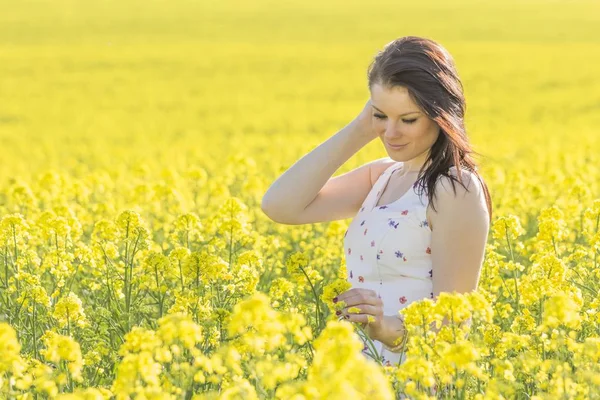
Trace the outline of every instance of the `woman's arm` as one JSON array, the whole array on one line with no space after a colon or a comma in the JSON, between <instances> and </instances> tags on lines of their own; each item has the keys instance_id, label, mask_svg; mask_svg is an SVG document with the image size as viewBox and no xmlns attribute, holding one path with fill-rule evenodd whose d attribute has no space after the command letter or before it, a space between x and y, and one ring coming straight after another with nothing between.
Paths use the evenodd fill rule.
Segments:
<instances>
[{"instance_id":1,"label":"woman's arm","mask_svg":"<svg viewBox=\"0 0 600 400\"><path fill-rule=\"evenodd\" d=\"M448 177L442 177L436 186L436 212L431 212L432 228L432 237L431 250L433 269L433 289L434 297L438 296L440 292L450 292L467 293L477 289L485 251L489 228L489 216L483 189L476 176L472 172L462 171L463 181L468 191L461 184L455 183L456 194Z\"/></svg>"},{"instance_id":2,"label":"woman's arm","mask_svg":"<svg viewBox=\"0 0 600 400\"><path fill-rule=\"evenodd\" d=\"M383 163L387 159L379 159L355 169L345 174L331 178L334 173L353 155L376 137L370 128L371 102L368 102L360 115L338 132L296 162L279 177L268 189L263 197L261 207L264 213L274 221L285 224L304 224L329 221L348 218L356 213L372 186L371 177L371 165Z\"/></svg>"}]
</instances>

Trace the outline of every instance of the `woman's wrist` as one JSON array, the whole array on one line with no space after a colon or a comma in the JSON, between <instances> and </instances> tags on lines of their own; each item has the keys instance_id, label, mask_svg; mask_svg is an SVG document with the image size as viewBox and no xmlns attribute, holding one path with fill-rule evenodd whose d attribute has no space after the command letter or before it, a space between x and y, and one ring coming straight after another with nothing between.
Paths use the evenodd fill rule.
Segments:
<instances>
[{"instance_id":1,"label":"woman's wrist","mask_svg":"<svg viewBox=\"0 0 600 400\"><path fill-rule=\"evenodd\" d=\"M381 342L386 349L393 352L400 352L404 346L405 330L404 319L402 315L398 314L399 315L385 316L382 325L383 328L379 334L372 338Z\"/></svg>"},{"instance_id":2,"label":"woman's wrist","mask_svg":"<svg viewBox=\"0 0 600 400\"><path fill-rule=\"evenodd\" d=\"M359 120L355 119L346 125L345 129L349 130L352 137L356 138L365 145L369 143L377 137L371 128L363 126Z\"/></svg>"}]
</instances>

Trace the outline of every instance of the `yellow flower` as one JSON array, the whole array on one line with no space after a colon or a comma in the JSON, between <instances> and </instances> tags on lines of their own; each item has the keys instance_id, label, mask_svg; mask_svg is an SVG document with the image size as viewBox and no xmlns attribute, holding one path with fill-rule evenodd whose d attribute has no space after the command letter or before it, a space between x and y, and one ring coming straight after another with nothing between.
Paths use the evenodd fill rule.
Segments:
<instances>
[{"instance_id":1,"label":"yellow flower","mask_svg":"<svg viewBox=\"0 0 600 400\"><path fill-rule=\"evenodd\" d=\"M149 251L143 260L142 269L147 279L143 281L142 286L164 293L166 291L165 280L172 278L176 278L175 270L170 266L170 258L157 251Z\"/></svg>"},{"instance_id":2,"label":"yellow flower","mask_svg":"<svg viewBox=\"0 0 600 400\"><path fill-rule=\"evenodd\" d=\"M441 355L441 362L448 364L451 368L456 368L461 371L467 369L468 366L473 367L476 365L473 363L479 359L479 355L473 343L466 341L462 341L455 343L450 343L449 345Z\"/></svg>"},{"instance_id":3,"label":"yellow flower","mask_svg":"<svg viewBox=\"0 0 600 400\"><path fill-rule=\"evenodd\" d=\"M67 326L72 326L76 325L80 327L85 327L88 323L81 301L77 295L71 292L66 296L61 298L54 307L54 311L52 315L58 322L60 327L63 328Z\"/></svg>"},{"instance_id":4,"label":"yellow flower","mask_svg":"<svg viewBox=\"0 0 600 400\"><path fill-rule=\"evenodd\" d=\"M553 245L555 243L565 239L568 233L566 223L563 218L563 213L556 205L551 207L545 208L540 212L538 219L539 230L536 238L541 241L547 242Z\"/></svg>"},{"instance_id":5,"label":"yellow flower","mask_svg":"<svg viewBox=\"0 0 600 400\"><path fill-rule=\"evenodd\" d=\"M331 283L327 285L323 288L323 292L321 296L321 300L326 304L331 313L335 313L335 311L340 309L344 307L341 303L343 302L333 303L333 298L348 290L352 287L351 283L344 279L334 279Z\"/></svg>"},{"instance_id":6,"label":"yellow flower","mask_svg":"<svg viewBox=\"0 0 600 400\"><path fill-rule=\"evenodd\" d=\"M209 254L207 250L202 250L197 252L193 252L183 260L182 267L183 276L193 282L201 282L204 284L208 285L219 279L222 279L229 266L227 262L217 255Z\"/></svg>"},{"instance_id":7,"label":"yellow flower","mask_svg":"<svg viewBox=\"0 0 600 400\"><path fill-rule=\"evenodd\" d=\"M276 311L271 308L269 298L261 292L257 292L235 305L228 327L229 336L244 335L244 339L256 352L270 351L286 343L285 335L286 327Z\"/></svg>"},{"instance_id":8,"label":"yellow flower","mask_svg":"<svg viewBox=\"0 0 600 400\"><path fill-rule=\"evenodd\" d=\"M193 167L188 170L185 174L186 177L200 186L204 185L207 181L208 175L205 169L198 167Z\"/></svg>"},{"instance_id":9,"label":"yellow flower","mask_svg":"<svg viewBox=\"0 0 600 400\"><path fill-rule=\"evenodd\" d=\"M194 213L186 213L178 216L173 223L169 234L170 240L174 243L180 244L184 246L188 246L192 243L198 240L203 240L202 231L203 227L198 216Z\"/></svg>"},{"instance_id":10,"label":"yellow flower","mask_svg":"<svg viewBox=\"0 0 600 400\"><path fill-rule=\"evenodd\" d=\"M563 292L558 292L547 299L544 303L543 322L539 329L540 330L544 330L548 328L556 328L562 324L573 329L577 329L580 327L581 319L579 312L581 304L574 300L572 295L568 295Z\"/></svg>"},{"instance_id":11,"label":"yellow flower","mask_svg":"<svg viewBox=\"0 0 600 400\"><path fill-rule=\"evenodd\" d=\"M293 275L298 274L302 274L301 269L305 269L308 265L309 260L305 253L300 252L296 252L289 256L286 262L286 266L288 274Z\"/></svg>"},{"instance_id":12,"label":"yellow flower","mask_svg":"<svg viewBox=\"0 0 600 400\"><path fill-rule=\"evenodd\" d=\"M584 346L582 350L582 355L590 359L594 363L600 362L600 338L596 337L587 337L584 342Z\"/></svg>"},{"instance_id":13,"label":"yellow flower","mask_svg":"<svg viewBox=\"0 0 600 400\"><path fill-rule=\"evenodd\" d=\"M24 240L28 240L30 236L29 231L30 227L23 215L19 213L4 215L0 221L0 242L4 243L8 242L14 245L16 244L21 244Z\"/></svg>"},{"instance_id":14,"label":"yellow flower","mask_svg":"<svg viewBox=\"0 0 600 400\"><path fill-rule=\"evenodd\" d=\"M224 203L216 215L220 218L218 223L217 232L218 235L224 235L228 236L233 235L239 236L249 234L252 225L248 221L248 214L247 212L248 208L239 198L233 197L229 197Z\"/></svg>"},{"instance_id":15,"label":"yellow flower","mask_svg":"<svg viewBox=\"0 0 600 400\"><path fill-rule=\"evenodd\" d=\"M152 352L158 347L162 345L162 341L157 337L156 332L138 326L134 326L131 331L125 334L124 341L119 348L118 353L119 355L124 356L128 354L144 352L145 351Z\"/></svg>"},{"instance_id":16,"label":"yellow flower","mask_svg":"<svg viewBox=\"0 0 600 400\"><path fill-rule=\"evenodd\" d=\"M73 393L65 394L59 394L56 398L56 400L104 400L112 398L113 394L109 390L101 388L100 389L94 388L89 388L85 389L76 389Z\"/></svg>"},{"instance_id":17,"label":"yellow flower","mask_svg":"<svg viewBox=\"0 0 600 400\"><path fill-rule=\"evenodd\" d=\"M449 322L454 322L456 325L469 319L472 315L470 303L466 294L454 292L441 292L439 295L435 304L436 313L446 317Z\"/></svg>"},{"instance_id":18,"label":"yellow flower","mask_svg":"<svg viewBox=\"0 0 600 400\"><path fill-rule=\"evenodd\" d=\"M148 390L158 394L161 392L160 387L160 375L163 369L162 365L154 360L151 353L145 351L135 354L126 354L117 367L117 375L111 387L112 392L116 393L118 398L129 398L129 395L134 395L137 393L144 393Z\"/></svg>"},{"instance_id":19,"label":"yellow flower","mask_svg":"<svg viewBox=\"0 0 600 400\"><path fill-rule=\"evenodd\" d=\"M254 400L258 400L259 398L253 385L247 380L237 378L234 382L232 386L224 390L218 399L225 400L234 400L243 399Z\"/></svg>"},{"instance_id":20,"label":"yellow flower","mask_svg":"<svg viewBox=\"0 0 600 400\"><path fill-rule=\"evenodd\" d=\"M35 204L37 200L36 197L28 183L22 181L18 181L13 183L8 191L11 200L14 204L18 204L21 210L34 208Z\"/></svg>"},{"instance_id":21,"label":"yellow flower","mask_svg":"<svg viewBox=\"0 0 600 400\"><path fill-rule=\"evenodd\" d=\"M81 381L83 380L81 373L83 368L83 361L80 349L80 345L72 338L68 336L64 336L51 331L47 331L40 337L46 348L41 350L40 353L44 356L46 360L58 365L63 361L67 362L67 366L71 375L74 380Z\"/></svg>"},{"instance_id":22,"label":"yellow flower","mask_svg":"<svg viewBox=\"0 0 600 400\"><path fill-rule=\"evenodd\" d=\"M307 374L308 378L305 382L294 382L282 385L277 389L275 397L279 399L290 398L329 398L333 399L348 398L361 398L370 397L375 399L390 400L394 398L389 382L378 365L366 359L360 352L363 346L362 342L354 332L352 325L346 322L332 320L327 323L326 327L313 342L315 350L312 364L308 368Z\"/></svg>"},{"instance_id":23,"label":"yellow flower","mask_svg":"<svg viewBox=\"0 0 600 400\"><path fill-rule=\"evenodd\" d=\"M402 364L402 368L398 368L395 373L395 375L399 381L406 382L410 379L418 382L426 387L430 388L434 386L436 382L435 379L435 371L433 362L422 357L407 357L407 360Z\"/></svg>"},{"instance_id":24,"label":"yellow flower","mask_svg":"<svg viewBox=\"0 0 600 400\"><path fill-rule=\"evenodd\" d=\"M134 244L136 249L140 250L148 248L150 234L148 230L145 226L145 223L139 213L131 210L127 210L119 214L116 220L116 226L117 226L120 239L130 242L133 247Z\"/></svg>"},{"instance_id":25,"label":"yellow flower","mask_svg":"<svg viewBox=\"0 0 600 400\"><path fill-rule=\"evenodd\" d=\"M8 323L0 322L0 354L3 354L0 358L0 377L7 372L12 372L13 367L15 362L21 362L20 352L21 346L19 342L15 331Z\"/></svg>"},{"instance_id":26,"label":"yellow flower","mask_svg":"<svg viewBox=\"0 0 600 400\"><path fill-rule=\"evenodd\" d=\"M202 327L195 323L190 316L180 313L176 313L165 316L158 320L159 326L157 334L164 344L168 345L176 343L180 343L184 345L185 348L189 350L193 349L203 340Z\"/></svg>"},{"instance_id":27,"label":"yellow flower","mask_svg":"<svg viewBox=\"0 0 600 400\"><path fill-rule=\"evenodd\" d=\"M595 199L593 202L591 207L586 208L585 212L584 213L585 218L589 219L595 222L595 221L600 215L600 199Z\"/></svg>"},{"instance_id":28,"label":"yellow flower","mask_svg":"<svg viewBox=\"0 0 600 400\"><path fill-rule=\"evenodd\" d=\"M294 296L294 290L295 286L290 281L283 277L279 277L274 279L271 283L269 289L269 297L273 299L285 301L287 299L292 299Z\"/></svg>"},{"instance_id":29,"label":"yellow flower","mask_svg":"<svg viewBox=\"0 0 600 400\"><path fill-rule=\"evenodd\" d=\"M525 232L521 225L519 218L515 215L508 215L497 218L492 227L492 238L502 241L510 240L513 244L519 237L525 233Z\"/></svg>"},{"instance_id":30,"label":"yellow flower","mask_svg":"<svg viewBox=\"0 0 600 400\"><path fill-rule=\"evenodd\" d=\"M102 219L95 222L92 234L92 236L95 240L106 241L112 241L117 240L118 236L118 228L116 224L112 221Z\"/></svg>"}]
</instances>

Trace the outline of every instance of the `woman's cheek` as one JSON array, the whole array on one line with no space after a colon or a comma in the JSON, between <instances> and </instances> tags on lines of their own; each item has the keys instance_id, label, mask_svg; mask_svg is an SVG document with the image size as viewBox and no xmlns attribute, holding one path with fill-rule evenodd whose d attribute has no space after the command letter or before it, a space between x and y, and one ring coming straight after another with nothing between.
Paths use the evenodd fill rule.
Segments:
<instances>
[{"instance_id":1,"label":"woman's cheek","mask_svg":"<svg viewBox=\"0 0 600 400\"><path fill-rule=\"evenodd\" d=\"M373 118L372 125L377 133L383 133L385 130L385 122L382 123L382 121L374 117Z\"/></svg>"}]
</instances>

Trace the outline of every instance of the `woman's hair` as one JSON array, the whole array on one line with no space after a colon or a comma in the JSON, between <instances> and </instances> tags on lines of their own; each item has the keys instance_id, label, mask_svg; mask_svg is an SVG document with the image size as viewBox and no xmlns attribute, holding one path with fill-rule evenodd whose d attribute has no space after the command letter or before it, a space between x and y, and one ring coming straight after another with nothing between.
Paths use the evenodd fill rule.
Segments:
<instances>
[{"instance_id":1,"label":"woman's hair","mask_svg":"<svg viewBox=\"0 0 600 400\"><path fill-rule=\"evenodd\" d=\"M433 208L436 182L443 175L451 180L454 192L456 192L455 182L459 183L468 190L463 182L461 172L462 168L472 172L479 179L484 191L490 219L492 212L491 198L487 186L477 171L477 166L472 157L475 153L472 149L467 136L464 121L466 106L462 86L452 57L444 47L430 39L413 36L405 36L388 43L374 58L368 68L368 85L370 90L375 83L389 89L400 85L406 88L412 100L433 120L440 126L441 130L438 138L432 147L426 163L427 167L419 173L419 177L415 185L419 187L421 192L426 191ZM456 167L458 178L448 172L452 166Z\"/></svg>"}]
</instances>

